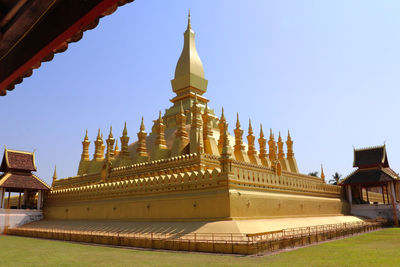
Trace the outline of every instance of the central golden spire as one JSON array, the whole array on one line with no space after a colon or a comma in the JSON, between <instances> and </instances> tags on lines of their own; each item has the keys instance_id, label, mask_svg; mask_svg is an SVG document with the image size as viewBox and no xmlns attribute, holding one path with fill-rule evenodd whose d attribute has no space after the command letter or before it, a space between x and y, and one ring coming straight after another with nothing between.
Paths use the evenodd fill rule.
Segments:
<instances>
[{"instance_id":1,"label":"central golden spire","mask_svg":"<svg viewBox=\"0 0 400 267\"><path fill-rule=\"evenodd\" d=\"M188 19L188 23L186 31L184 33L184 45L179 59L176 66L175 75L173 80L171 81L174 92L181 96L190 94L191 96L195 93L202 95L207 90L207 86L208 82L205 78L204 72L203 65L197 52L195 44L195 34L191 27L190 14L189 10ZM195 91L193 92L186 92L188 91Z\"/></svg>"}]
</instances>

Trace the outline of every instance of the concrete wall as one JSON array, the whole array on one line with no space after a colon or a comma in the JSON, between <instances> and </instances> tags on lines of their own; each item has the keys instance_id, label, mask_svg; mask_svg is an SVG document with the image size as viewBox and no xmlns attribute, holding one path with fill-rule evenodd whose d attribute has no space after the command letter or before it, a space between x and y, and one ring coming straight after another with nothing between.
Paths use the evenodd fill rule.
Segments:
<instances>
[{"instance_id":1,"label":"concrete wall","mask_svg":"<svg viewBox=\"0 0 400 267\"><path fill-rule=\"evenodd\" d=\"M382 217L389 220L393 220L393 208L391 204L386 205L382 204L354 204L352 205L351 206L351 214L356 216L360 216L370 218L372 219L378 217ZM397 206L397 215L400 220L400 206L398 203Z\"/></svg>"},{"instance_id":2,"label":"concrete wall","mask_svg":"<svg viewBox=\"0 0 400 267\"><path fill-rule=\"evenodd\" d=\"M0 209L0 233L4 233L4 229L7 228L19 226L23 225L30 222L40 220L44 217L42 211L38 210L28 210L6 209Z\"/></svg>"}]
</instances>

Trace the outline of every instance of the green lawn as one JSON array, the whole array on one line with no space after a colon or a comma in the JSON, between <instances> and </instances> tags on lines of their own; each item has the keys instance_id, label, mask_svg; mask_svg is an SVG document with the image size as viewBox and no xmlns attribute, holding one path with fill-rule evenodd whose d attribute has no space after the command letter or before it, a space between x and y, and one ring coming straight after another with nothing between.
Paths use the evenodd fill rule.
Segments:
<instances>
[{"instance_id":1,"label":"green lawn","mask_svg":"<svg viewBox=\"0 0 400 267\"><path fill-rule=\"evenodd\" d=\"M10 236L0 236L0 266L131 266L202 266L206 265L211 266L341 266L400 266L400 228L390 228L345 239L308 247L273 255L256 257L250 256L232 256L196 253L148 251L88 245L56 241Z\"/></svg>"}]
</instances>

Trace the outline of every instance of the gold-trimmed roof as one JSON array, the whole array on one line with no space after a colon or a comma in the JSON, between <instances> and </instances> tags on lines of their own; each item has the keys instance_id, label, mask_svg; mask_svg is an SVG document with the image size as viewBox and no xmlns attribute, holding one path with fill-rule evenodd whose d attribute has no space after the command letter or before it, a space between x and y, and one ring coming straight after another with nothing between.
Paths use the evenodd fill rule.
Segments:
<instances>
[{"instance_id":1,"label":"gold-trimmed roof","mask_svg":"<svg viewBox=\"0 0 400 267\"><path fill-rule=\"evenodd\" d=\"M0 171L6 172L9 169L16 169L30 171L35 171L37 170L35 162L35 153L33 152L29 152L17 150L13 150L5 148L4 153L3 159L0 167Z\"/></svg>"}]
</instances>

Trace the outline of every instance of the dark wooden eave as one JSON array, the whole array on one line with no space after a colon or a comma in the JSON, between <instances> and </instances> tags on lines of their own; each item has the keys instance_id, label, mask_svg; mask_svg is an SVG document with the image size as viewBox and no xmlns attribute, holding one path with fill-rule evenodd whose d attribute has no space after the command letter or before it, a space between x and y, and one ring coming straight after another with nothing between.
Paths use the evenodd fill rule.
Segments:
<instances>
[{"instance_id":1,"label":"dark wooden eave","mask_svg":"<svg viewBox=\"0 0 400 267\"><path fill-rule=\"evenodd\" d=\"M25 189L32 190L46 190L46 191L50 190L50 186L48 185L39 178L33 174L29 173L6 173L0 176L0 187L15 190L17 191Z\"/></svg>"},{"instance_id":2,"label":"dark wooden eave","mask_svg":"<svg viewBox=\"0 0 400 267\"><path fill-rule=\"evenodd\" d=\"M39 67L42 62L53 60L54 53L64 52L68 47L69 43L78 41L82 38L83 32L96 27L101 17L111 14L119 7L134 0L18 0L0 0L0 95L6 95L6 90L13 90L16 84L22 83L23 78L32 76L32 70Z\"/></svg>"},{"instance_id":3,"label":"dark wooden eave","mask_svg":"<svg viewBox=\"0 0 400 267\"><path fill-rule=\"evenodd\" d=\"M354 172L348 176L342 181L340 183L341 186L350 185L376 186L382 185L394 180L399 180L399 176L395 172L389 168L374 168L372 169L359 169Z\"/></svg>"}]
</instances>

